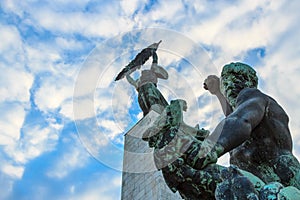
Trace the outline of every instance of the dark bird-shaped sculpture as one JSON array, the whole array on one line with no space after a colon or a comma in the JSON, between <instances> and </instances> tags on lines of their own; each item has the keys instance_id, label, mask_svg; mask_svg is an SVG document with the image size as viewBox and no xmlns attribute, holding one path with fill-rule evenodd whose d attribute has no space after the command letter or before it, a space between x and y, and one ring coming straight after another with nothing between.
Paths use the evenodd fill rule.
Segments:
<instances>
[{"instance_id":1,"label":"dark bird-shaped sculpture","mask_svg":"<svg viewBox=\"0 0 300 200\"><path fill-rule=\"evenodd\" d=\"M125 66L122 70L117 76L115 79L115 81L117 81L125 77L127 73L128 74L129 74L133 72L138 68L142 66L153 54L157 49L159 45L162 41L161 40L157 43L154 43L149 46L141 51L141 52L137 54L137 55L129 64Z\"/></svg>"}]
</instances>

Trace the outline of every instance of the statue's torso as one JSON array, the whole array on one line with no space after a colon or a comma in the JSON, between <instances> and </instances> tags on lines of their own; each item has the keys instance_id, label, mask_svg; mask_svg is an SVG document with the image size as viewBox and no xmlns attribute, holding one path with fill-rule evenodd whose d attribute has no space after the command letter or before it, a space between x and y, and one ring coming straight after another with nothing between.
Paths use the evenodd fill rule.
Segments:
<instances>
[{"instance_id":1,"label":"statue's torso","mask_svg":"<svg viewBox=\"0 0 300 200\"><path fill-rule=\"evenodd\" d=\"M139 87L147 83L152 83L157 84L158 80L157 81L157 76L153 70L143 70L139 81L138 83L138 87Z\"/></svg>"},{"instance_id":2,"label":"statue's torso","mask_svg":"<svg viewBox=\"0 0 300 200\"><path fill-rule=\"evenodd\" d=\"M268 99L268 105L266 108L264 116L262 120L258 126L252 131L250 139L247 140L241 145L230 152L230 163L236 165L240 168L251 172L259 176L262 173L269 173L265 171L270 170L270 173L274 171L269 166L275 166L277 159L279 155L287 154L291 154L292 148L292 141L290 133L288 127L288 117L284 110L277 104L275 100L267 96L264 97ZM267 169L263 168L264 165Z\"/></svg>"}]
</instances>

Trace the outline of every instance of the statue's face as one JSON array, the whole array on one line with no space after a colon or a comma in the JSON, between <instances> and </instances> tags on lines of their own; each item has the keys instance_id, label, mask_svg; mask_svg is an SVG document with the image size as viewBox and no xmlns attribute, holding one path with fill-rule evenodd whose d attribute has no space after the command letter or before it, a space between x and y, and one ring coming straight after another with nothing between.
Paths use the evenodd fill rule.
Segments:
<instances>
[{"instance_id":1,"label":"statue's face","mask_svg":"<svg viewBox=\"0 0 300 200\"><path fill-rule=\"evenodd\" d=\"M187 111L187 105L186 101L181 100L180 103L180 105L183 111Z\"/></svg>"},{"instance_id":2,"label":"statue's face","mask_svg":"<svg viewBox=\"0 0 300 200\"><path fill-rule=\"evenodd\" d=\"M184 102L183 107L183 111L187 111L187 104L188 103Z\"/></svg>"},{"instance_id":3,"label":"statue's face","mask_svg":"<svg viewBox=\"0 0 300 200\"><path fill-rule=\"evenodd\" d=\"M241 90L245 88L256 88L257 86L258 79L256 75L256 73L254 69L247 65L242 63L232 63L224 66L221 74L220 83L220 87L221 91L223 94L227 99L229 104L234 108L236 107L236 99Z\"/></svg>"},{"instance_id":4,"label":"statue's face","mask_svg":"<svg viewBox=\"0 0 300 200\"><path fill-rule=\"evenodd\" d=\"M239 84L238 83L242 81L238 79L234 76L235 75L230 74L229 75L221 77L220 82L220 89L223 95L227 98L228 102L232 107L233 108L235 108L236 103L236 99L238 95L242 88L238 87Z\"/></svg>"}]
</instances>

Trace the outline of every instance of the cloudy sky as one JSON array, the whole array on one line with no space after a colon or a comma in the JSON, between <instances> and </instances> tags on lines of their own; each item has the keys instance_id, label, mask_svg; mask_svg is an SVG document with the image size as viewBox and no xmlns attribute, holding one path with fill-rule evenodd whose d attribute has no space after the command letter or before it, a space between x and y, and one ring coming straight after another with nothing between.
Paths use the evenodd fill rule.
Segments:
<instances>
[{"instance_id":1,"label":"cloudy sky","mask_svg":"<svg viewBox=\"0 0 300 200\"><path fill-rule=\"evenodd\" d=\"M3 73L0 74L0 106L2 113L0 117L0 199L96 199L107 200L120 198L121 176L124 133L140 119L142 114L138 106L136 92L125 80L114 81L116 74L143 48L154 42L163 41L158 51L159 64L165 67L171 78L159 82L159 88L167 99L182 98L187 100L189 109L185 116L185 121L192 125L199 123L201 127L211 130L222 116L218 102L202 89L202 84L207 75L220 73L223 65L235 61L245 62L255 68L259 77L259 89L274 97L286 111L290 118L290 128L294 142L294 153L300 159L300 89L298 80L300 76L300 41L299 36L300 2L295 0L219 0L180 0L134 0L130 1L78 0L30 0L26 1L4 0L0 2L0 68ZM226 164L226 157L219 162ZM144 67L149 67L151 63L146 63ZM138 77L137 72L132 75Z\"/></svg>"}]
</instances>

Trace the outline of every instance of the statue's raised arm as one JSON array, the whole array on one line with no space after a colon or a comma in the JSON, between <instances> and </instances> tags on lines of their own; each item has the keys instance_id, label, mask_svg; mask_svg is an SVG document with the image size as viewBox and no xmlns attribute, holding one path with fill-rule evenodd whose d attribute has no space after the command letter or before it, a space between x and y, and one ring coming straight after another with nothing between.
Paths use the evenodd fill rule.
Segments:
<instances>
[{"instance_id":1,"label":"statue's raised arm","mask_svg":"<svg viewBox=\"0 0 300 200\"><path fill-rule=\"evenodd\" d=\"M119 80L126 76L127 81L134 86L138 93L138 101L139 105L143 112L144 117L150 110L150 109L154 109L160 113L168 104L166 100L158 89L157 87L158 79L167 79L168 75L167 71L162 67L158 65L158 57L156 51L161 41L157 42L159 43L154 43L141 51L135 58L135 59L128 64L117 76L116 80ZM142 66L151 56L152 58L152 63L150 69L145 69L141 70L139 78L136 81L130 74L137 69L141 68Z\"/></svg>"},{"instance_id":2,"label":"statue's raised arm","mask_svg":"<svg viewBox=\"0 0 300 200\"><path fill-rule=\"evenodd\" d=\"M158 43L154 43L150 45L139 53L137 55L129 64L125 66L115 79L115 81L117 81L123 78L127 75L125 74L129 74L133 72L137 69L141 67L156 51L159 45L162 41L161 39Z\"/></svg>"}]
</instances>

